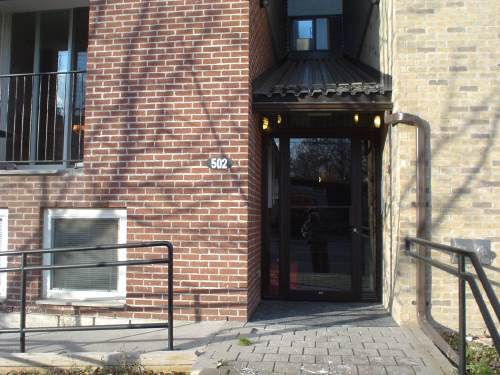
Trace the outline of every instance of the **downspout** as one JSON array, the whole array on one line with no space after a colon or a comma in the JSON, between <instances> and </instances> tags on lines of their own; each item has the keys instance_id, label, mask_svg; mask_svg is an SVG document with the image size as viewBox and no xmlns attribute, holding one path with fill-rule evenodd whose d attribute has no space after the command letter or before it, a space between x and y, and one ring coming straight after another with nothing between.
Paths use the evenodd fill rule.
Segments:
<instances>
[{"instance_id":1,"label":"downspout","mask_svg":"<svg viewBox=\"0 0 500 375\"><path fill-rule=\"evenodd\" d=\"M417 131L416 150L416 215L416 237L423 239L429 240L428 209L426 181L428 174L428 163L427 152L429 152L427 145L430 139L430 126L426 121L415 115L401 112L391 113L386 112L384 118L386 125L395 126L399 124L403 124L415 127ZM431 324L432 319L428 315L428 305L426 289L426 265L422 262L416 262L416 295L417 317L418 322L423 331L427 334L437 347L449 357L453 362L458 363L458 358L457 354L445 340L441 336ZM417 251L418 255L427 256L427 248L424 246L418 246Z\"/></svg>"}]
</instances>

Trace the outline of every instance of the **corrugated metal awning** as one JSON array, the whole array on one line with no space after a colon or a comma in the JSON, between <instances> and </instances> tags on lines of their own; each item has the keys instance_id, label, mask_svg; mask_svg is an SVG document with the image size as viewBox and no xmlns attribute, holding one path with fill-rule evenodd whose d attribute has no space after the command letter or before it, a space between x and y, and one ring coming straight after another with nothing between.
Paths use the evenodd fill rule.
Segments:
<instances>
[{"instance_id":1,"label":"corrugated metal awning","mask_svg":"<svg viewBox=\"0 0 500 375\"><path fill-rule=\"evenodd\" d=\"M256 80L253 85L254 100L259 101L259 97L267 101L271 98L288 96L299 97L305 97L352 95L362 94L366 95L383 94L391 88L383 84L382 75L373 69L343 57L339 57L332 55L300 55L290 56L280 65L272 68Z\"/></svg>"}]
</instances>

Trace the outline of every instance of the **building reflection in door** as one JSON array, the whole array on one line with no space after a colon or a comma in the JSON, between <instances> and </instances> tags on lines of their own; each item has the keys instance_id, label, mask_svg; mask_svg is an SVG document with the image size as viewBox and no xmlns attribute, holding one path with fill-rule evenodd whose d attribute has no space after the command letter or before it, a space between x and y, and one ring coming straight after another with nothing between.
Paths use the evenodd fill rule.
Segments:
<instances>
[{"instance_id":1,"label":"building reflection in door","mask_svg":"<svg viewBox=\"0 0 500 375\"><path fill-rule=\"evenodd\" d=\"M327 238L325 229L323 227L319 212L314 209L309 209L306 220L302 226L301 231L302 237L306 239L309 246L310 246L312 267L312 271L316 273L329 273L328 259Z\"/></svg>"},{"instance_id":2,"label":"building reflection in door","mask_svg":"<svg viewBox=\"0 0 500 375\"><path fill-rule=\"evenodd\" d=\"M290 262L290 290L330 291L351 291L352 242L349 221L349 215L351 203L351 143L349 139L341 138L295 138L290 140L290 242L289 246Z\"/></svg>"}]
</instances>

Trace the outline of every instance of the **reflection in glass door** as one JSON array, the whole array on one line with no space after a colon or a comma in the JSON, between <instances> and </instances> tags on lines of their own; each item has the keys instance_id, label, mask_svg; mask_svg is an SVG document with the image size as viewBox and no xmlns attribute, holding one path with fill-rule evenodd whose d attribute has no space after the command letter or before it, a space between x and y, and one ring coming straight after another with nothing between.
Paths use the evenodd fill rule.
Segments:
<instances>
[{"instance_id":1,"label":"reflection in glass door","mask_svg":"<svg viewBox=\"0 0 500 375\"><path fill-rule=\"evenodd\" d=\"M314 300L350 300L373 299L376 294L376 222L375 153L373 144L369 139L353 138L296 138L282 137L268 139L266 149L267 170L266 175L266 204L264 258L264 296Z\"/></svg>"},{"instance_id":2,"label":"reflection in glass door","mask_svg":"<svg viewBox=\"0 0 500 375\"><path fill-rule=\"evenodd\" d=\"M289 242L290 292L308 292L321 295L327 292L352 292L352 277L353 245L350 221L352 194L352 162L351 158L352 148L351 140L346 138L291 138L290 143L289 172L290 238Z\"/></svg>"},{"instance_id":3,"label":"reflection in glass door","mask_svg":"<svg viewBox=\"0 0 500 375\"><path fill-rule=\"evenodd\" d=\"M267 168L267 172L266 179L267 183L266 192L266 200L265 219L268 223L266 236L269 240L263 258L263 263L269 272L264 272L264 294L271 297L278 297L280 294L280 255L281 233L281 217L280 212L281 208L280 191L280 178L281 180L280 167L281 159L279 138L271 138L267 144L266 154Z\"/></svg>"}]
</instances>

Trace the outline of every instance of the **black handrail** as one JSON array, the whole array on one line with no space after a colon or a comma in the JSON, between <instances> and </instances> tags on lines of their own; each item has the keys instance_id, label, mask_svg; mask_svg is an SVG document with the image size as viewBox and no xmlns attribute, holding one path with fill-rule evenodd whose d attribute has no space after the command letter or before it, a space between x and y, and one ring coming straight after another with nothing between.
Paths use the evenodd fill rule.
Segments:
<instances>
[{"instance_id":1,"label":"black handrail","mask_svg":"<svg viewBox=\"0 0 500 375\"><path fill-rule=\"evenodd\" d=\"M465 281L469 284L473 295L490 334L497 352L500 354L500 337L499 333L475 279L478 278L482 286L498 320L500 320L500 305L497 297L489 281L478 257L474 251L437 243L422 239L408 236L405 240L405 254L455 276L459 278L459 370L461 375L466 373L466 308ZM458 269L438 261L411 251L412 243L440 251L454 254L458 256ZM475 275L465 270L465 257L470 259L476 273Z\"/></svg>"},{"instance_id":2,"label":"black handrail","mask_svg":"<svg viewBox=\"0 0 500 375\"><path fill-rule=\"evenodd\" d=\"M168 241L152 241L146 242L121 244L101 245L90 247L55 248L49 249L0 252L0 257L5 256L16 256L21 257L21 267L0 268L0 273L11 272L20 272L21 276L20 319L20 327L17 329L0 329L0 333L20 333L20 352L25 353L25 336L26 332L49 332L72 331L108 330L127 329L168 328L168 350L173 350L173 245ZM152 264L167 264L167 323L159 323L123 324L88 326L58 327L36 327L26 328L26 273L32 271L62 269L87 268L110 267L137 265L150 265ZM61 265L27 265L27 255L60 253L81 251L104 250L111 250L127 248L144 248L147 247L167 247L167 258L140 260L135 260L104 262Z\"/></svg>"},{"instance_id":3,"label":"black handrail","mask_svg":"<svg viewBox=\"0 0 500 375\"><path fill-rule=\"evenodd\" d=\"M85 74L88 72L84 70L71 70L69 71L45 72L32 72L28 73L6 74L0 74L0 78L20 77L24 77L24 76L28 77L37 76L50 75L79 74Z\"/></svg>"}]
</instances>

